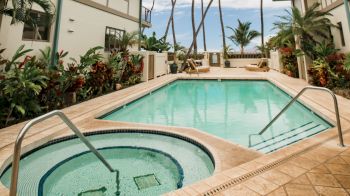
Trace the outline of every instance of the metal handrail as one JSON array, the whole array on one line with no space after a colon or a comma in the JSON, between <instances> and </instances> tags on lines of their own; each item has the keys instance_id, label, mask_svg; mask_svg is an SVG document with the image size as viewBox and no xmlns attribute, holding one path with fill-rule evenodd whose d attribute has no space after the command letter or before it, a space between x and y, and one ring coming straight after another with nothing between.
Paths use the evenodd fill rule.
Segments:
<instances>
[{"instance_id":1,"label":"metal handrail","mask_svg":"<svg viewBox=\"0 0 350 196\"><path fill-rule=\"evenodd\" d=\"M19 165L21 153L21 147L24 137L27 132L32 126L49 118L53 116L59 116L64 123L72 130L77 137L79 137L82 142L88 147L91 152L95 154L100 161L107 167L110 172L115 172L115 171L99 152L96 149L86 138L79 130L68 118L64 113L58 110L56 110L46 114L33 119L26 124L20 131L15 142L13 158L12 167L12 172L10 190L10 196L16 196L17 192L17 186L19 169Z\"/></svg>"},{"instance_id":2,"label":"metal handrail","mask_svg":"<svg viewBox=\"0 0 350 196\"><path fill-rule=\"evenodd\" d=\"M251 147L251 136L256 135L262 135L278 118L302 95L305 91L310 89L313 90L318 90L328 92L332 97L333 98L335 111L337 124L339 141L339 145L342 147L344 147L345 146L343 140L342 130L340 120L339 110L338 107L338 103L337 99L335 95L330 89L322 87L307 86L302 89L280 112L257 134L250 134L249 137L249 147Z\"/></svg>"}]
</instances>

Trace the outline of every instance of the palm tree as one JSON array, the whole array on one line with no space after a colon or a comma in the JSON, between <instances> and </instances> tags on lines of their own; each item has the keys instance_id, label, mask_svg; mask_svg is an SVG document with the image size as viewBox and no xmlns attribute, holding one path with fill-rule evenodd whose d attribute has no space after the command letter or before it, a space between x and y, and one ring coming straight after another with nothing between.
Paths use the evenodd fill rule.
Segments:
<instances>
[{"instance_id":1,"label":"palm tree","mask_svg":"<svg viewBox=\"0 0 350 196\"><path fill-rule=\"evenodd\" d=\"M204 20L203 19L203 21L202 29L203 31L203 41L204 51L207 51L206 40L205 24ZM203 0L201 0L201 17L203 18L204 12Z\"/></svg>"},{"instance_id":2,"label":"palm tree","mask_svg":"<svg viewBox=\"0 0 350 196\"><path fill-rule=\"evenodd\" d=\"M238 18L238 27L234 29L231 27L226 27L233 31L233 33L232 35L228 37L234 44L240 47L240 50L241 54L244 54L244 47L248 45L251 41L252 40L257 37L261 35L260 34L258 31L254 30L250 30L251 22L241 22Z\"/></svg>"},{"instance_id":3,"label":"palm tree","mask_svg":"<svg viewBox=\"0 0 350 196\"><path fill-rule=\"evenodd\" d=\"M260 0L260 14L261 30L261 43L262 55L266 55L264 53L265 46L264 45L264 21L263 6L263 0Z\"/></svg>"},{"instance_id":4,"label":"palm tree","mask_svg":"<svg viewBox=\"0 0 350 196\"><path fill-rule=\"evenodd\" d=\"M198 34L204 23L204 21L208 11L209 11L210 8L212 3L213 3L213 0L210 0L208 5L205 10L202 19L201 17L201 22L200 22L198 27L196 31L195 32L195 36L196 38ZM191 54L193 47L194 49L194 41L196 40L193 40L189 48L188 49L186 56L186 60L190 55Z\"/></svg>"},{"instance_id":5,"label":"palm tree","mask_svg":"<svg viewBox=\"0 0 350 196\"><path fill-rule=\"evenodd\" d=\"M224 50L222 51L226 51L226 42L225 38L226 39L224 26L222 14L221 4L221 0L218 0L219 13L220 17L221 28L222 34L223 48ZM225 56L227 55L225 54L224 54Z\"/></svg>"},{"instance_id":6,"label":"palm tree","mask_svg":"<svg viewBox=\"0 0 350 196\"><path fill-rule=\"evenodd\" d=\"M291 11L287 10L286 9L287 15L279 17L281 21L274 23L275 28L280 29L281 35L288 37L294 36L295 40L295 47L296 51L306 52L303 48L309 43L314 43L312 44L320 43L320 40L322 40L330 38L329 29L332 25L331 21L326 16L332 16L331 13L318 11L319 3L316 3L309 7L303 15L297 7L293 7ZM300 58L298 58L298 63L299 75L302 76L301 72L302 73L307 71L302 69L302 62Z\"/></svg>"},{"instance_id":7,"label":"palm tree","mask_svg":"<svg viewBox=\"0 0 350 196\"><path fill-rule=\"evenodd\" d=\"M24 22L33 26L37 23L37 19L36 18L32 18L30 14L33 6L35 4L41 8L46 14L47 15L46 17L50 19L49 22L53 16L55 12L54 6L52 2L49 0L12 0L12 7L7 7L6 4L2 7L0 9L0 15L6 15L12 17L12 19L11 24L20 23L20 22Z\"/></svg>"},{"instance_id":8,"label":"palm tree","mask_svg":"<svg viewBox=\"0 0 350 196\"><path fill-rule=\"evenodd\" d=\"M176 0L171 0L172 7L170 16L169 17L166 28L164 35L164 40L166 41L170 25L170 24L173 20L174 11L176 2Z\"/></svg>"},{"instance_id":9,"label":"palm tree","mask_svg":"<svg viewBox=\"0 0 350 196\"><path fill-rule=\"evenodd\" d=\"M195 2L196 1L192 0L191 14L192 22L192 27L193 39L193 43L194 53L196 56L197 52L197 41L195 40L197 40L196 36L197 37L196 33L195 24L195 15L194 17L195 11Z\"/></svg>"}]
</instances>

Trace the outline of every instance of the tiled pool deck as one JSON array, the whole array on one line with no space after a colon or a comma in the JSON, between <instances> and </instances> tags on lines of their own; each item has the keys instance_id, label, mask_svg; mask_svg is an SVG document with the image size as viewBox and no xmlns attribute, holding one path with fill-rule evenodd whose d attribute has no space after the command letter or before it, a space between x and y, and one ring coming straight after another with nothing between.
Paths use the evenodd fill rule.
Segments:
<instances>
[{"instance_id":1,"label":"tiled pool deck","mask_svg":"<svg viewBox=\"0 0 350 196\"><path fill-rule=\"evenodd\" d=\"M229 79L265 79L272 82L291 95L295 95L304 87L308 85L305 81L291 78L274 71L266 73L248 72L243 69L232 68L228 69L218 68L212 68L209 73L199 75L195 74L190 75L184 74L168 75L116 92L66 108L62 111L84 132L111 129L147 129L164 131L182 135L191 138L204 145L210 150L214 157L216 166L214 175L204 180L167 194L168 195L321 195L350 195L350 100L338 96L339 106L346 147L339 148L336 127L315 136L304 140L275 152L268 154L262 154L192 128L160 126L99 120L95 118L150 92L170 82L180 78L191 78L214 79L218 78ZM24 142L24 152L29 150L54 138L72 134L57 118L52 118L37 125L28 133ZM333 102L330 96L324 92L308 91L300 100L330 122L335 122ZM26 123L22 123L0 130L0 165L4 166L11 161L11 155L13 151L13 144L19 131ZM9 190L0 184L0 195L7 195Z\"/></svg>"}]
</instances>

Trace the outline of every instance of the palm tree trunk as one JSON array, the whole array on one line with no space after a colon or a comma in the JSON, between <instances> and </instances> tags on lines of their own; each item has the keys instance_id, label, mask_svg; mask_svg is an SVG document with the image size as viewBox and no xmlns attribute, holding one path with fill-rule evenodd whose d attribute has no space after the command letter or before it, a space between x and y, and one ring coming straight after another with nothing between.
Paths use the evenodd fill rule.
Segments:
<instances>
[{"instance_id":1,"label":"palm tree trunk","mask_svg":"<svg viewBox=\"0 0 350 196\"><path fill-rule=\"evenodd\" d=\"M203 29L203 41L204 51L207 51L206 40L205 24L203 17L204 11L203 0L201 0L201 17L203 20L202 31Z\"/></svg>"},{"instance_id":2,"label":"palm tree trunk","mask_svg":"<svg viewBox=\"0 0 350 196\"><path fill-rule=\"evenodd\" d=\"M196 39L197 35L196 36L195 21L195 15L194 17L195 11L195 2L196 1L192 0L191 14L192 22L192 27L193 39L193 43L194 53L196 56L197 52L197 43Z\"/></svg>"},{"instance_id":3,"label":"palm tree trunk","mask_svg":"<svg viewBox=\"0 0 350 196\"><path fill-rule=\"evenodd\" d=\"M303 78L303 70L302 63L303 65L302 59L299 55L297 58L298 70L299 78ZM295 35L295 49L297 50L301 50L301 39L300 35Z\"/></svg>"},{"instance_id":4,"label":"palm tree trunk","mask_svg":"<svg viewBox=\"0 0 350 196\"><path fill-rule=\"evenodd\" d=\"M208 5L205 10L204 14L198 27L195 34L195 36L196 38L199 32L202 27L204 20L210 7L213 2L213 0L210 0L209 4ZM190 46L186 55L186 57L187 59L192 51L194 44L194 39Z\"/></svg>"},{"instance_id":5,"label":"palm tree trunk","mask_svg":"<svg viewBox=\"0 0 350 196\"><path fill-rule=\"evenodd\" d=\"M221 25L222 37L224 51L223 49L224 52L226 47L225 35L224 24L222 14L221 4L221 0L218 0L219 7L220 21Z\"/></svg>"},{"instance_id":6,"label":"palm tree trunk","mask_svg":"<svg viewBox=\"0 0 350 196\"><path fill-rule=\"evenodd\" d=\"M262 55L265 56L265 52L267 51L265 51L264 42L264 21L263 6L263 0L260 0L260 12L261 28L261 41Z\"/></svg>"},{"instance_id":7,"label":"palm tree trunk","mask_svg":"<svg viewBox=\"0 0 350 196\"><path fill-rule=\"evenodd\" d=\"M165 42L168 34L168 33L170 25L171 22L173 18L174 12L176 1L177 0L171 0L172 6L171 13L168 20L165 33L163 37L164 39Z\"/></svg>"},{"instance_id":8,"label":"palm tree trunk","mask_svg":"<svg viewBox=\"0 0 350 196\"><path fill-rule=\"evenodd\" d=\"M176 63L176 47L175 47L177 43L176 38L175 29L174 20L174 16L172 16L172 31L173 39L174 53L174 63Z\"/></svg>"}]
</instances>

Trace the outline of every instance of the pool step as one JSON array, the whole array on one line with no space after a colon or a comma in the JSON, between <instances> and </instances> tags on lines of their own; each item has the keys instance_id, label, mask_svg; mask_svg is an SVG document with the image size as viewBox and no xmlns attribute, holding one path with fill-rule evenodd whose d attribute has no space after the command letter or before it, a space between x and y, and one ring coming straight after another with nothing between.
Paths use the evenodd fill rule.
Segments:
<instances>
[{"instance_id":1,"label":"pool step","mask_svg":"<svg viewBox=\"0 0 350 196\"><path fill-rule=\"evenodd\" d=\"M252 148L261 152L268 153L274 151L301 140L307 137L309 137L318 133L328 128L320 124L318 124L314 122L309 122L297 128L295 128L287 132L282 133L271 138L258 143L252 145Z\"/></svg>"}]
</instances>

